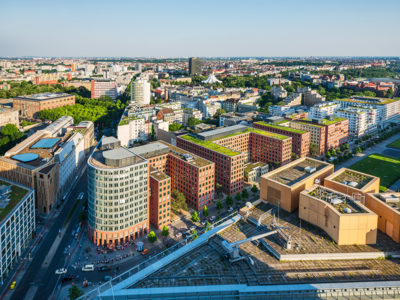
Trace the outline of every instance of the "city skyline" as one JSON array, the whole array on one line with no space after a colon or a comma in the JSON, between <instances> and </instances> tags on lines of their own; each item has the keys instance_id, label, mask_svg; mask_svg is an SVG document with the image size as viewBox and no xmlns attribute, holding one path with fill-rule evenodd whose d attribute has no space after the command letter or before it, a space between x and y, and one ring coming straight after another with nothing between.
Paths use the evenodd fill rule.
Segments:
<instances>
[{"instance_id":1,"label":"city skyline","mask_svg":"<svg viewBox=\"0 0 400 300\"><path fill-rule=\"evenodd\" d=\"M158 1L151 3L116 1L113 7L105 6L105 2L82 2L72 1L66 6L47 1L34 2L22 1L5 1L0 12L0 27L7 30L0 31L1 48L0 56L9 57L29 56L50 57L183 57L196 56L203 57L280 56L394 56L400 52L400 42L395 38L399 23L395 14L399 7L400 3L388 0L379 3L378 9L373 1L336 1L334 5L312 1L275 3L271 2L254 1L245 4L239 1L229 1L190 3L175 1L166 3Z\"/></svg>"}]
</instances>

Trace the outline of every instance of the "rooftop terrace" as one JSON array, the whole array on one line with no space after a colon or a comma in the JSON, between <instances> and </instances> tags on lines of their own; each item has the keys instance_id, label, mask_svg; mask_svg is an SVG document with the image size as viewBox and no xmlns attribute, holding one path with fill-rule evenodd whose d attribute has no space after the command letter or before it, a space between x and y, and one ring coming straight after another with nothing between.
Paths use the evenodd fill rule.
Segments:
<instances>
[{"instance_id":1,"label":"rooftop terrace","mask_svg":"<svg viewBox=\"0 0 400 300\"><path fill-rule=\"evenodd\" d=\"M225 147L216 144L210 141L206 141L198 139L190 135L184 135L179 137L181 138L194 143L201 146L228 156L233 156L238 155L241 153L239 151L235 151Z\"/></svg>"},{"instance_id":2,"label":"rooftop terrace","mask_svg":"<svg viewBox=\"0 0 400 300\"><path fill-rule=\"evenodd\" d=\"M307 194L311 196L318 199L326 202L332 206L341 214L364 213L370 213L355 202L354 198L319 185L312 188Z\"/></svg>"},{"instance_id":3,"label":"rooftop terrace","mask_svg":"<svg viewBox=\"0 0 400 300\"><path fill-rule=\"evenodd\" d=\"M11 186L11 192L8 197L9 199L8 203L4 201L5 206L0 209L0 222L2 222L7 216L18 204L24 197L28 194L29 190L22 187L21 186L12 184L7 181L0 180L0 186L2 185Z\"/></svg>"},{"instance_id":4,"label":"rooftop terrace","mask_svg":"<svg viewBox=\"0 0 400 300\"><path fill-rule=\"evenodd\" d=\"M321 161L313 160L307 158L295 164L287 166L288 167L282 166L282 170L270 176L266 175L269 178L276 181L288 186L291 186L301 181L310 176L314 173L330 165Z\"/></svg>"},{"instance_id":5,"label":"rooftop terrace","mask_svg":"<svg viewBox=\"0 0 400 300\"><path fill-rule=\"evenodd\" d=\"M354 188L361 189L373 180L373 177L359 172L347 169L346 169L337 176L332 179L335 181L341 183L345 185L348 185Z\"/></svg>"},{"instance_id":6,"label":"rooftop terrace","mask_svg":"<svg viewBox=\"0 0 400 300\"><path fill-rule=\"evenodd\" d=\"M299 134L303 134L307 132L305 131L296 129L284 126L275 125L267 123L263 121L259 121L261 122L257 122L254 124L258 124L272 128L273 128L290 132ZM282 124L289 122L285 120L277 123Z\"/></svg>"}]
</instances>

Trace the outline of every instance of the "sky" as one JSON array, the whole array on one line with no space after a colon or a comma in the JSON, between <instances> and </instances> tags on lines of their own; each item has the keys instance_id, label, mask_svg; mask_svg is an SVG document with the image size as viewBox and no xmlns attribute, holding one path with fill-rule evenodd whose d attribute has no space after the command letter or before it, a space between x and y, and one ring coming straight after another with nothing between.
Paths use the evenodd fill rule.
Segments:
<instances>
[{"instance_id":1,"label":"sky","mask_svg":"<svg viewBox=\"0 0 400 300\"><path fill-rule=\"evenodd\" d=\"M0 57L34 56L77 57L186 57L190 56L209 57L262 56L400 56L400 19L398 15L400 8L400 0L312 0L241 0L159 0L125 0L78 0L0 0Z\"/></svg>"}]
</instances>

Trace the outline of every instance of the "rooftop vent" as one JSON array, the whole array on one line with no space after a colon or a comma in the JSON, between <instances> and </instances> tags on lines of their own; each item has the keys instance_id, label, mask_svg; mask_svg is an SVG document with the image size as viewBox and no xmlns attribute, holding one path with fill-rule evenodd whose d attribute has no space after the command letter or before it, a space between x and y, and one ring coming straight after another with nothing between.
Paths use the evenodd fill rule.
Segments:
<instances>
[{"instance_id":1,"label":"rooftop vent","mask_svg":"<svg viewBox=\"0 0 400 300\"><path fill-rule=\"evenodd\" d=\"M346 207L345 209L344 207L344 212L348 214L352 213L352 210L350 208Z\"/></svg>"},{"instance_id":2,"label":"rooftop vent","mask_svg":"<svg viewBox=\"0 0 400 300\"><path fill-rule=\"evenodd\" d=\"M357 182L353 181L352 181L348 183L348 186L354 187L354 188L359 184Z\"/></svg>"},{"instance_id":3,"label":"rooftop vent","mask_svg":"<svg viewBox=\"0 0 400 300\"><path fill-rule=\"evenodd\" d=\"M304 171L310 174L315 172L316 170L316 168L314 167L308 166L304 168Z\"/></svg>"}]
</instances>

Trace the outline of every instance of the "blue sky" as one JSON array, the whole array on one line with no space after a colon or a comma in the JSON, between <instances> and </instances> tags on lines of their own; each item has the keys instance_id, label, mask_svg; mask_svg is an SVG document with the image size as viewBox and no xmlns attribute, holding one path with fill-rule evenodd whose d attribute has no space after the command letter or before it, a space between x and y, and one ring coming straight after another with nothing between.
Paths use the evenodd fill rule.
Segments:
<instances>
[{"instance_id":1,"label":"blue sky","mask_svg":"<svg viewBox=\"0 0 400 300\"><path fill-rule=\"evenodd\" d=\"M198 1L192 0L132 1L111 0L107 1L80 0L54 1L28 0L2 0L0 6L0 56L117 56L140 57L221 56L400 56L400 19L398 15L400 8L400 1L396 0L371 1L367 0L323 0L315 1L299 0L295 1L285 0L264 1L248 0L239 1L209 0Z\"/></svg>"}]
</instances>

